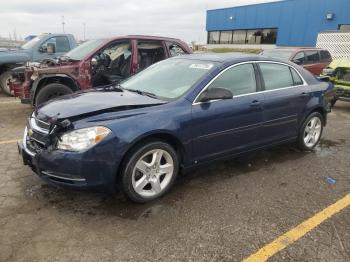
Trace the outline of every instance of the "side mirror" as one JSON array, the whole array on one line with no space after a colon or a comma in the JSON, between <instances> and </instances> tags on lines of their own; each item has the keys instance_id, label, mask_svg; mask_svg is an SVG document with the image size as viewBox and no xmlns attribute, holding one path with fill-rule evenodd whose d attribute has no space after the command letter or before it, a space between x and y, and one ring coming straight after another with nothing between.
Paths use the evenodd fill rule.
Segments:
<instances>
[{"instance_id":1,"label":"side mirror","mask_svg":"<svg viewBox=\"0 0 350 262\"><path fill-rule=\"evenodd\" d=\"M98 61L94 56L91 60L91 64L92 66L96 66L98 63Z\"/></svg>"},{"instance_id":2,"label":"side mirror","mask_svg":"<svg viewBox=\"0 0 350 262\"><path fill-rule=\"evenodd\" d=\"M41 45L38 49L38 52L43 53L45 53L45 51L43 47Z\"/></svg>"},{"instance_id":3,"label":"side mirror","mask_svg":"<svg viewBox=\"0 0 350 262\"><path fill-rule=\"evenodd\" d=\"M233 95L231 91L225 88L217 87L215 88L211 88L207 90L200 95L198 99L199 102L207 102L213 100L217 100L232 99Z\"/></svg>"},{"instance_id":4,"label":"side mirror","mask_svg":"<svg viewBox=\"0 0 350 262\"><path fill-rule=\"evenodd\" d=\"M56 52L55 48L55 44L53 43L47 43L47 54L54 54Z\"/></svg>"}]
</instances>

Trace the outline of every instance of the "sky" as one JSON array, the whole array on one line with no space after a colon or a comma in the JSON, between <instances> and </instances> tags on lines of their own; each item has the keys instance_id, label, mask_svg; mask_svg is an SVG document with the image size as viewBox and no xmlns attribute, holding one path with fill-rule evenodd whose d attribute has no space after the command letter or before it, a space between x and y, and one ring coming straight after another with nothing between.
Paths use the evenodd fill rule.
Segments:
<instances>
[{"instance_id":1,"label":"sky","mask_svg":"<svg viewBox=\"0 0 350 262\"><path fill-rule=\"evenodd\" d=\"M65 28L65 33L71 33L78 39L82 40L84 37L84 22L86 30L86 39L132 34L141 34L165 36L180 38L187 42L195 41L203 44L206 40L205 22L206 18L206 10L211 9L243 5L274 1L275 0L194 0L190 1L182 0L149 0L145 1L139 0L25 0L2 0L0 11L0 36L8 37L16 32L17 37L24 37L28 35L35 35L46 32L55 33L62 33L62 16L64 16Z\"/></svg>"}]
</instances>

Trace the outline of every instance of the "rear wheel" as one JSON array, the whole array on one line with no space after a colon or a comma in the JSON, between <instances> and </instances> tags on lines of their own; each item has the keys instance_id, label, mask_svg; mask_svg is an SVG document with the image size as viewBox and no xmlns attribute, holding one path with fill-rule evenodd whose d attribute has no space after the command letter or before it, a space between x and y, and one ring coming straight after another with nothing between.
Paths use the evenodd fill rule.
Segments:
<instances>
[{"instance_id":1,"label":"rear wheel","mask_svg":"<svg viewBox=\"0 0 350 262\"><path fill-rule=\"evenodd\" d=\"M134 202L143 203L150 201L159 197L166 193L174 183L179 169L179 164L178 157L175 150L167 143L159 141L145 143L132 151L122 172L121 183L123 191L127 197Z\"/></svg>"},{"instance_id":2,"label":"rear wheel","mask_svg":"<svg viewBox=\"0 0 350 262\"><path fill-rule=\"evenodd\" d=\"M323 117L320 113L316 112L314 112L309 115L302 126L299 132L299 136L298 140L300 149L305 150L311 150L317 145L321 138L323 130L324 121Z\"/></svg>"},{"instance_id":3,"label":"rear wheel","mask_svg":"<svg viewBox=\"0 0 350 262\"><path fill-rule=\"evenodd\" d=\"M10 80L12 79L12 75L11 70L10 70L3 72L0 76L0 85L2 89L6 94L11 96L11 92L10 88L9 81Z\"/></svg>"},{"instance_id":4,"label":"rear wheel","mask_svg":"<svg viewBox=\"0 0 350 262\"><path fill-rule=\"evenodd\" d=\"M39 106L41 104L57 97L73 93L73 90L67 86L59 83L51 83L53 84L49 84L41 88L36 96L35 103L36 106Z\"/></svg>"}]
</instances>

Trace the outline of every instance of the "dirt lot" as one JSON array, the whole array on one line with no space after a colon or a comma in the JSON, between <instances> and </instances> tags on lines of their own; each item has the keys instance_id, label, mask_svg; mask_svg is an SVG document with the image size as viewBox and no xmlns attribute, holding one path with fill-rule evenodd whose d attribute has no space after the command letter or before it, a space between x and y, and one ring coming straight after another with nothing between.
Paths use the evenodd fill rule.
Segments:
<instances>
[{"instance_id":1,"label":"dirt lot","mask_svg":"<svg viewBox=\"0 0 350 262\"><path fill-rule=\"evenodd\" d=\"M0 144L0 261L239 261L255 252L284 233L338 200L350 192L350 103L339 102L331 114L321 143L314 152L303 153L287 145L239 159L223 162L180 177L173 190L159 201L145 205L134 205L118 197L92 193L72 192L46 185L27 168L23 166L15 143ZM350 207L347 207L271 258L271 261L350 261ZM18 101L0 95L0 142L21 138L26 117L30 111L29 106L21 105ZM335 178L335 184L327 183L327 177Z\"/></svg>"}]
</instances>

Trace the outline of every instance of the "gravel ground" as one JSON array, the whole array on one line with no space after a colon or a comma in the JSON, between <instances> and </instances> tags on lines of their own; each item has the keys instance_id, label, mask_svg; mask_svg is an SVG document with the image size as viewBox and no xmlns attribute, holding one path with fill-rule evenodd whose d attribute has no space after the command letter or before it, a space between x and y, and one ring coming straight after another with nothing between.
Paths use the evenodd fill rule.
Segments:
<instances>
[{"instance_id":1,"label":"gravel ground","mask_svg":"<svg viewBox=\"0 0 350 262\"><path fill-rule=\"evenodd\" d=\"M329 117L329 121L320 144L313 152L301 152L289 145L282 146L253 154L243 158L218 163L181 176L172 190L161 199L150 204L140 205L129 203L119 196L68 191L45 184L31 172L28 167L23 166L14 143L0 145L0 261L240 261L268 243L350 192L350 103L338 102ZM270 261L350 261L350 208L348 207L328 220L296 242L274 256ZM0 95L0 141L21 138L26 118L31 109L15 100ZM327 181L327 177L333 177L337 182L331 185Z\"/></svg>"}]
</instances>

